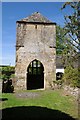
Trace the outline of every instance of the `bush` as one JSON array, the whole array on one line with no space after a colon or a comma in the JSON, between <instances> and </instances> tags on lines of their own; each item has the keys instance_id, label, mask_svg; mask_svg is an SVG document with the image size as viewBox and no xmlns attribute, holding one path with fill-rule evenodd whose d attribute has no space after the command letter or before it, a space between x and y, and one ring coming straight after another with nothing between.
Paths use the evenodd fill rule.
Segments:
<instances>
[{"instance_id":1,"label":"bush","mask_svg":"<svg viewBox=\"0 0 80 120\"><path fill-rule=\"evenodd\" d=\"M2 87L2 92L7 93L13 93L14 89L13 85L12 84L12 80L11 79L9 80L3 80Z\"/></svg>"},{"instance_id":2,"label":"bush","mask_svg":"<svg viewBox=\"0 0 80 120\"><path fill-rule=\"evenodd\" d=\"M66 67L65 72L62 79L64 83L64 84L69 85L73 87L80 87L80 79L79 81L80 77L79 79L79 73L77 68L73 68L70 66L68 67Z\"/></svg>"},{"instance_id":3,"label":"bush","mask_svg":"<svg viewBox=\"0 0 80 120\"><path fill-rule=\"evenodd\" d=\"M14 90L14 88L12 84L12 80L14 77L15 67L7 66L2 66L4 67L0 68L1 74L0 73L0 77L2 80L2 84L3 82L2 87L2 92L9 93L7 92L12 93Z\"/></svg>"}]
</instances>

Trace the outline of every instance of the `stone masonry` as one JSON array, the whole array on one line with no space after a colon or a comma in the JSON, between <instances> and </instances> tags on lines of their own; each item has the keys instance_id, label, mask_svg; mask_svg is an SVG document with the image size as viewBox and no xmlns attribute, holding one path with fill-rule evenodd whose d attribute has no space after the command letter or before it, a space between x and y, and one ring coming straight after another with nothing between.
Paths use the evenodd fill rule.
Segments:
<instances>
[{"instance_id":1,"label":"stone masonry","mask_svg":"<svg viewBox=\"0 0 80 120\"><path fill-rule=\"evenodd\" d=\"M17 32L16 49L16 59L15 74L16 78L15 83L15 89L27 89L27 69L31 61L35 60L35 59L41 62L44 68L44 85L43 89L47 89L53 86L53 81L56 80L56 47L55 49L56 43L56 23L54 23L48 20L39 13L37 12L36 12L30 16L19 21L17 21Z\"/></svg>"}]
</instances>

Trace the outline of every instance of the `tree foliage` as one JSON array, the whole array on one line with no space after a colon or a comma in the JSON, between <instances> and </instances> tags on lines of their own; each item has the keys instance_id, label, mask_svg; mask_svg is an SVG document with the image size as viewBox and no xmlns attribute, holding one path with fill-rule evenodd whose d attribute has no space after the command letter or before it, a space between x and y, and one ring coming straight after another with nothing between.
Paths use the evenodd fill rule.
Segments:
<instances>
[{"instance_id":1,"label":"tree foliage","mask_svg":"<svg viewBox=\"0 0 80 120\"><path fill-rule=\"evenodd\" d=\"M9 80L11 77L13 73L14 75L14 69L16 68L9 66L3 66L5 67L0 67L0 78L4 80Z\"/></svg>"},{"instance_id":2,"label":"tree foliage","mask_svg":"<svg viewBox=\"0 0 80 120\"><path fill-rule=\"evenodd\" d=\"M70 37L66 35L66 30L63 28L59 26L57 26L56 37L57 35L56 40L56 52L59 57L59 55L62 56L61 59L62 63L65 67L70 65L73 66L74 62L77 61L76 49L75 48L70 42L72 40L69 38Z\"/></svg>"},{"instance_id":3,"label":"tree foliage","mask_svg":"<svg viewBox=\"0 0 80 120\"><path fill-rule=\"evenodd\" d=\"M59 26L57 26L56 33L56 49L57 47L56 51L57 55L61 55L63 50L66 48L65 43L64 45L65 42L64 29Z\"/></svg>"},{"instance_id":4,"label":"tree foliage","mask_svg":"<svg viewBox=\"0 0 80 120\"><path fill-rule=\"evenodd\" d=\"M62 7L62 9L64 9L68 6L70 6L73 10L73 12L70 16L69 14L64 16L65 20L65 24L64 28L65 34L68 38L67 40L66 38L66 42L68 42L67 46L62 53L64 61L64 63L66 63L65 61L69 60L68 61L67 63L70 64L66 67L63 79L65 83L69 85L74 86L80 87L80 2L66 2ZM72 63L74 60L75 64L78 64L77 68L73 68Z\"/></svg>"},{"instance_id":5,"label":"tree foliage","mask_svg":"<svg viewBox=\"0 0 80 120\"><path fill-rule=\"evenodd\" d=\"M59 26L57 26L57 33L56 31L57 35L57 39L56 43L57 47L57 55L61 55L62 57L62 62L64 65L64 66L68 65L67 66L71 65L72 67L75 61L77 64L80 64L77 62L76 61L79 61L79 53L78 53L80 50L80 32L79 34L80 30L80 18L79 20L80 16L80 2L65 2L67 3L63 4L62 9L64 9L68 6L69 6L73 9L73 13L70 15L66 15L64 16L65 20L65 24L64 28L62 28Z\"/></svg>"},{"instance_id":6,"label":"tree foliage","mask_svg":"<svg viewBox=\"0 0 80 120\"><path fill-rule=\"evenodd\" d=\"M80 2L67 2L63 5L62 9L67 8L65 7L70 6L73 10L73 14L69 15L66 15L64 16L65 20L65 25L64 29L66 30L66 34L68 34L68 35L71 39L70 43L79 51L80 51Z\"/></svg>"}]
</instances>

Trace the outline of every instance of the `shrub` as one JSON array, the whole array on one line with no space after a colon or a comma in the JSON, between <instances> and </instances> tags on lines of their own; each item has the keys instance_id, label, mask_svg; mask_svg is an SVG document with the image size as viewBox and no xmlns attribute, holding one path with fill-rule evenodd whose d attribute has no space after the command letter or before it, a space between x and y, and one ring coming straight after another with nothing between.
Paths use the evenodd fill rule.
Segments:
<instances>
[{"instance_id":1,"label":"shrub","mask_svg":"<svg viewBox=\"0 0 80 120\"><path fill-rule=\"evenodd\" d=\"M14 89L13 85L12 84L12 80L10 79L11 80L7 80L3 81L2 86L2 92L7 93L13 93Z\"/></svg>"},{"instance_id":2,"label":"shrub","mask_svg":"<svg viewBox=\"0 0 80 120\"><path fill-rule=\"evenodd\" d=\"M66 67L65 72L62 79L64 83L64 84L69 85L73 87L80 87L80 83L79 78L80 80L79 75L79 73L77 68L72 68L71 66L67 66L69 67Z\"/></svg>"}]
</instances>

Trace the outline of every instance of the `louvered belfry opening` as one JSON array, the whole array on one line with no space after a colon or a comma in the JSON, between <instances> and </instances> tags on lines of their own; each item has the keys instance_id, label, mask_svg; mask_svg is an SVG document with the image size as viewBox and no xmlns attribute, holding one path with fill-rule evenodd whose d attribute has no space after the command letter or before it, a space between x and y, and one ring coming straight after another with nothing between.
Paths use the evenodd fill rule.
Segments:
<instances>
[{"instance_id":1,"label":"louvered belfry opening","mask_svg":"<svg viewBox=\"0 0 80 120\"><path fill-rule=\"evenodd\" d=\"M35 59L35 60L32 61L29 65L27 69L27 90L37 89L44 88L44 68L41 62Z\"/></svg>"}]
</instances>

